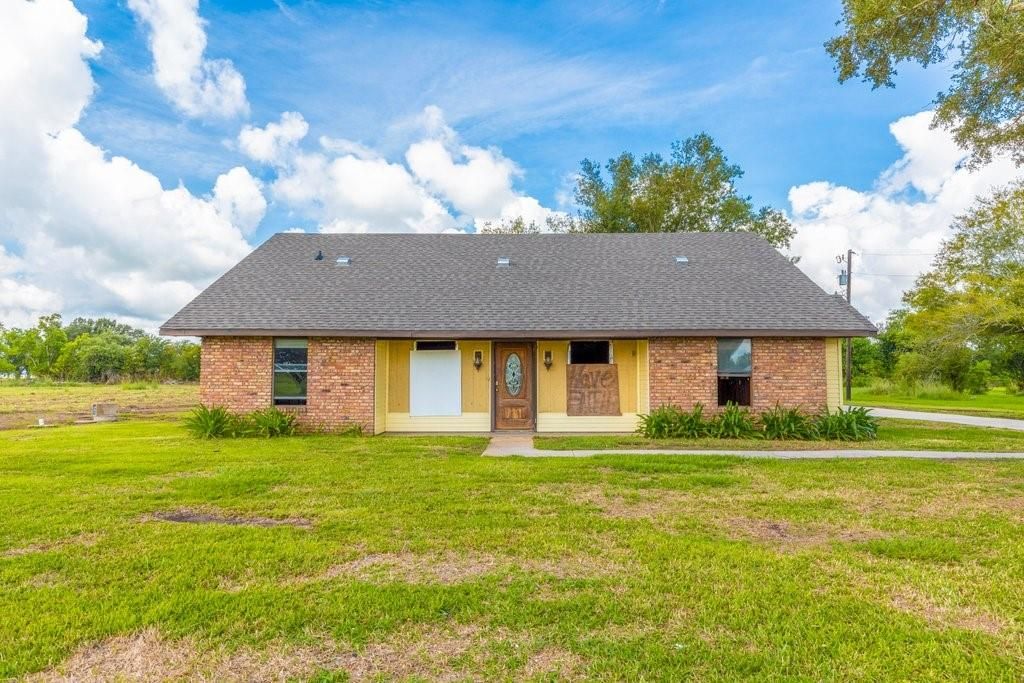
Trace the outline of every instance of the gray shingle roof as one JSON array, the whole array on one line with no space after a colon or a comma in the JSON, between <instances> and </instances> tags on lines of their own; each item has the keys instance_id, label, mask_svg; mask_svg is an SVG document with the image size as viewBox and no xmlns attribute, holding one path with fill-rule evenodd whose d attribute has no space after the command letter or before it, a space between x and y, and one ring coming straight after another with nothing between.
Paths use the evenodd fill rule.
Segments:
<instances>
[{"instance_id":1,"label":"gray shingle roof","mask_svg":"<svg viewBox=\"0 0 1024 683\"><path fill-rule=\"evenodd\" d=\"M268 240L161 326L162 334L202 336L224 334L360 335L385 337L480 336L576 337L685 334L750 336L788 334L835 336L874 334L874 326L841 298L826 293L760 237L746 233L679 233L671 234L508 235L278 234ZM510 257L510 267L497 267L497 258ZM337 264L339 255L352 258L348 267ZM686 256L689 262L677 265L675 256ZM324 260L314 260L320 250Z\"/></svg>"}]
</instances>

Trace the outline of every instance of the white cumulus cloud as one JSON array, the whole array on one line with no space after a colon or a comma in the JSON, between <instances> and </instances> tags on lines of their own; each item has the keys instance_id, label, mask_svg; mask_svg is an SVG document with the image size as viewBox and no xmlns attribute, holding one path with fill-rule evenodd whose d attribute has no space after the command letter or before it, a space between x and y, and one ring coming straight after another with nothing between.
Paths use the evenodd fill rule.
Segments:
<instances>
[{"instance_id":1,"label":"white cumulus cloud","mask_svg":"<svg viewBox=\"0 0 1024 683\"><path fill-rule=\"evenodd\" d=\"M229 222L236 226L245 234L251 233L261 221L266 212L267 203L262 191L262 183L252 176L245 167L235 167L217 178L214 186L212 201L218 213Z\"/></svg>"},{"instance_id":2,"label":"white cumulus cloud","mask_svg":"<svg viewBox=\"0 0 1024 683\"><path fill-rule=\"evenodd\" d=\"M462 144L457 133L444 123L443 113L436 107L427 107L414 123L420 135L406 150L403 163L389 160L372 148L351 140L320 136L318 151L304 151L300 144L310 129L301 114L289 112L264 127L245 126L238 138L239 148L251 159L276 166L278 173L271 187L275 198L317 220L323 232L437 232L482 227L485 223L522 218L542 224L554 212L514 188L523 174L520 168L498 150Z\"/></svg>"},{"instance_id":3,"label":"white cumulus cloud","mask_svg":"<svg viewBox=\"0 0 1024 683\"><path fill-rule=\"evenodd\" d=\"M862 191L820 180L791 188L788 194L797 233L792 245L793 252L801 256L800 267L829 293L839 288L836 280L840 267L834 257L854 248L853 305L877 322L901 303L902 292L913 285L915 277L928 269L943 240L951 235L951 220L968 210L978 196L984 196L994 188L1024 175L1008 158L998 158L975 172L960 165L967 155L944 130L931 128L932 112L923 112L898 119L889 129L904 152L902 157L880 174L873 188Z\"/></svg>"},{"instance_id":4,"label":"white cumulus cloud","mask_svg":"<svg viewBox=\"0 0 1024 683\"><path fill-rule=\"evenodd\" d=\"M302 115L296 112L284 112L281 116L280 122L272 122L262 128L246 125L238 136L239 147L246 156L255 161L270 164L283 164L294 151L298 143L307 135L309 127Z\"/></svg>"},{"instance_id":5,"label":"white cumulus cloud","mask_svg":"<svg viewBox=\"0 0 1024 683\"><path fill-rule=\"evenodd\" d=\"M34 316L59 310L69 315L114 314L152 326L177 310L217 275L232 265L252 249L242 234L256 224L266 207L257 183L244 168L234 168L219 178L209 198L198 197L183 187L164 188L157 177L126 158L109 155L74 127L95 90L88 62L102 47L86 37L86 20L68 0L0 3L0 58L6 66L0 73L0 102L16 103L15 115L0 117L0 241L8 246L0 255L0 321L20 325Z\"/></svg>"},{"instance_id":6,"label":"white cumulus cloud","mask_svg":"<svg viewBox=\"0 0 1024 683\"><path fill-rule=\"evenodd\" d=\"M228 117L247 113L249 109L244 79L228 59L209 59L204 56L207 40L204 21L198 14L198 0L128 0L128 7L149 29L149 41L154 63L154 77L157 85L169 100L184 113L192 117Z\"/></svg>"}]
</instances>

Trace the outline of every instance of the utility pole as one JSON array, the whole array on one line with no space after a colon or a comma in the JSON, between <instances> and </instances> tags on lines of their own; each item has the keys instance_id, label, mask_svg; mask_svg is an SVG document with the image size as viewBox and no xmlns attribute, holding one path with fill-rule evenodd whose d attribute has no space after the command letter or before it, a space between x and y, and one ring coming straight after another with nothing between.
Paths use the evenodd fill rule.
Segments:
<instances>
[{"instance_id":1,"label":"utility pole","mask_svg":"<svg viewBox=\"0 0 1024 683\"><path fill-rule=\"evenodd\" d=\"M852 338L847 337L846 342L845 373L845 399L848 404L852 399ZM852 260L855 253L852 249L848 249L846 259L846 298L848 303L852 305Z\"/></svg>"}]
</instances>

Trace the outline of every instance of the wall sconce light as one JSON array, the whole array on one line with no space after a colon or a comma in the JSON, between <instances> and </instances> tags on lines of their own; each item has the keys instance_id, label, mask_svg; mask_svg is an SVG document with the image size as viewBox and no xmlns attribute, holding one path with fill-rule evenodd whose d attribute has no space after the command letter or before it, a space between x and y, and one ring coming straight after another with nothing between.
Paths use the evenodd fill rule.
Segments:
<instances>
[{"instance_id":1,"label":"wall sconce light","mask_svg":"<svg viewBox=\"0 0 1024 683\"><path fill-rule=\"evenodd\" d=\"M483 363L482 356L482 352L481 350L474 351L473 362L475 369L479 371L481 368Z\"/></svg>"},{"instance_id":2,"label":"wall sconce light","mask_svg":"<svg viewBox=\"0 0 1024 683\"><path fill-rule=\"evenodd\" d=\"M544 352L544 358L543 362L546 367L549 371L553 364L552 353L549 349Z\"/></svg>"}]
</instances>

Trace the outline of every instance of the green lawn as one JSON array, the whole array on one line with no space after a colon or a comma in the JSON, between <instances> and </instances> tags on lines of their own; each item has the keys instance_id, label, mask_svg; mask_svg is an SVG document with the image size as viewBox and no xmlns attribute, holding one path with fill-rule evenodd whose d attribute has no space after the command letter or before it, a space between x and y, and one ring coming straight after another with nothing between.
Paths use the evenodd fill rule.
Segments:
<instances>
[{"instance_id":1,"label":"green lawn","mask_svg":"<svg viewBox=\"0 0 1024 683\"><path fill-rule=\"evenodd\" d=\"M1022 680L1024 668L1024 462L879 460L783 461L714 457L482 458L482 438L317 437L196 442L175 423L137 420L123 423L0 433L0 679L35 671L106 680L142 673L153 680L206 676L211 679L559 679Z\"/></svg>"},{"instance_id":2,"label":"green lawn","mask_svg":"<svg viewBox=\"0 0 1024 683\"><path fill-rule=\"evenodd\" d=\"M177 414L198 403L199 389L197 384L127 383L123 384L47 383L4 381L0 383L0 429L24 427L35 424L41 416L48 423L69 423L90 412L92 403L112 401L117 402L122 417Z\"/></svg>"},{"instance_id":3,"label":"green lawn","mask_svg":"<svg viewBox=\"0 0 1024 683\"><path fill-rule=\"evenodd\" d=\"M747 439L650 439L637 435L575 435L534 437L535 447L542 449L562 450L583 449L622 449L627 448L650 449L665 448L688 449L789 450L858 449L1015 452L1024 450L1024 431L976 427L930 422L890 419L879 419L878 437L873 440L852 442L830 441L790 441Z\"/></svg>"},{"instance_id":4,"label":"green lawn","mask_svg":"<svg viewBox=\"0 0 1024 683\"><path fill-rule=\"evenodd\" d=\"M965 395L961 398L947 399L922 398L902 395L874 395L869 393L869 387L853 387L853 404L869 406L916 410L958 413L994 417L1003 417L1024 419L1024 394L1010 394L1003 388L996 388L983 395Z\"/></svg>"}]
</instances>

